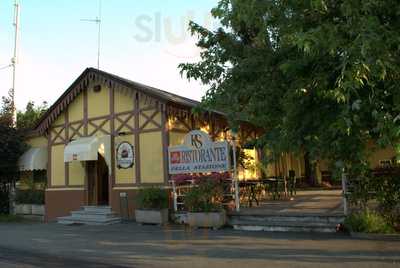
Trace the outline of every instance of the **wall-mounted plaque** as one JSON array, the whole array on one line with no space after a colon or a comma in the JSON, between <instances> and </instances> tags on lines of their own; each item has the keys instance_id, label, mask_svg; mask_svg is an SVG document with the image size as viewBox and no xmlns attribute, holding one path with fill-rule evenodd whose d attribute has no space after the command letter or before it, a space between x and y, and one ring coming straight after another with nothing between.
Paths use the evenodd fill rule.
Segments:
<instances>
[{"instance_id":1,"label":"wall-mounted plaque","mask_svg":"<svg viewBox=\"0 0 400 268\"><path fill-rule=\"evenodd\" d=\"M126 169L131 168L134 164L134 149L132 145L128 142L121 142L118 146L116 152L117 163L117 167L120 169Z\"/></svg>"}]
</instances>

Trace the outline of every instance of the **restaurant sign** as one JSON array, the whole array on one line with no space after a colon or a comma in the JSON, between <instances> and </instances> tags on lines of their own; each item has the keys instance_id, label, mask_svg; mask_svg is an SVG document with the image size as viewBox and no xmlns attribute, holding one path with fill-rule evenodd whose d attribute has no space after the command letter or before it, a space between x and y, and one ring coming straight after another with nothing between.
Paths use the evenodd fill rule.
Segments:
<instances>
[{"instance_id":1,"label":"restaurant sign","mask_svg":"<svg viewBox=\"0 0 400 268\"><path fill-rule=\"evenodd\" d=\"M190 132L185 136L183 145L175 146L171 146L168 148L169 162L169 174L201 173L214 172L224 172L230 170L230 165L228 145L228 141L212 142L208 134L199 130L195 130Z\"/></svg>"}]
</instances>

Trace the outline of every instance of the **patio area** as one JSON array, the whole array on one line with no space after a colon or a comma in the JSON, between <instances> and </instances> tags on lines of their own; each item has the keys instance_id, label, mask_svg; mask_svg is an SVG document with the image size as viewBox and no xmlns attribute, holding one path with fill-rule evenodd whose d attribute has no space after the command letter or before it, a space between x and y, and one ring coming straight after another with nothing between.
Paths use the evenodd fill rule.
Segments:
<instances>
[{"instance_id":1,"label":"patio area","mask_svg":"<svg viewBox=\"0 0 400 268\"><path fill-rule=\"evenodd\" d=\"M245 201L243 205L247 205L247 207L242 206L240 210L239 214L244 215L294 215L298 216L305 215L322 215L320 216L329 215L343 215L342 190L300 190L290 199L288 198L275 200L268 198L260 200L258 206L252 201L253 206L249 207Z\"/></svg>"}]
</instances>

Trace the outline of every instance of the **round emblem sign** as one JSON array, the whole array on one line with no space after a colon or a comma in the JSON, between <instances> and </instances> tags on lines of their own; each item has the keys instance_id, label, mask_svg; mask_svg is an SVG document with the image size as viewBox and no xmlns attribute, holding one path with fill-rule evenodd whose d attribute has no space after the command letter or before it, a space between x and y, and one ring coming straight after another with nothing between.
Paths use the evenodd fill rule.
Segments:
<instances>
[{"instance_id":1,"label":"round emblem sign","mask_svg":"<svg viewBox=\"0 0 400 268\"><path fill-rule=\"evenodd\" d=\"M117 164L118 168L123 169L127 169L132 167L134 163L134 152L133 147L130 143L126 142L122 142L118 145L116 155L117 153Z\"/></svg>"}]
</instances>

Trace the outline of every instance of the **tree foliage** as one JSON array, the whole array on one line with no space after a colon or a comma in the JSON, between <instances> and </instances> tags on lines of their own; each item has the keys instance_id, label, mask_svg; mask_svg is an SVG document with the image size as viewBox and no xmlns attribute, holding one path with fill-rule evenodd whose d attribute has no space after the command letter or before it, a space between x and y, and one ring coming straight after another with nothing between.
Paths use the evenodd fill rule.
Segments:
<instances>
[{"instance_id":1,"label":"tree foliage","mask_svg":"<svg viewBox=\"0 0 400 268\"><path fill-rule=\"evenodd\" d=\"M400 134L400 92L399 88L400 68L400 6L396 0L308 0L304 1L248 0L220 0L211 14L222 24L216 31L209 30L194 22L189 23L191 32L198 37L198 46L202 49L200 62L180 64L181 72L191 79L196 79L210 87L202 102L203 107L224 110L234 127L241 120L250 122L266 131L259 140L257 144L275 152L289 152L307 151L313 159L322 157L334 160L338 167L353 167L354 163L365 164L367 142L372 140L382 147L397 142Z\"/></svg>"},{"instance_id":2,"label":"tree foliage","mask_svg":"<svg viewBox=\"0 0 400 268\"><path fill-rule=\"evenodd\" d=\"M26 147L19 132L14 128L7 125L0 124L0 214L4 213L8 213L9 205L8 196L9 198L9 192L12 186L18 178L19 171L17 163L19 158L22 154L25 151Z\"/></svg>"},{"instance_id":3,"label":"tree foliage","mask_svg":"<svg viewBox=\"0 0 400 268\"><path fill-rule=\"evenodd\" d=\"M13 92L9 91L7 96L2 96L0 110L0 125L5 126L12 127L13 125L13 113L14 109L13 108L12 97L12 93Z\"/></svg>"},{"instance_id":4,"label":"tree foliage","mask_svg":"<svg viewBox=\"0 0 400 268\"><path fill-rule=\"evenodd\" d=\"M32 129L43 114L47 111L48 107L47 102L44 102L40 105L35 105L34 101L29 101L26 106L26 107L24 111L18 111L17 116L17 128L20 129Z\"/></svg>"},{"instance_id":5,"label":"tree foliage","mask_svg":"<svg viewBox=\"0 0 400 268\"><path fill-rule=\"evenodd\" d=\"M20 131L13 126L13 107L11 95L8 96L2 98L2 102L0 108L0 214L4 213L8 213L9 207L9 192L12 186L18 178L18 159L26 149L26 145L23 141L23 137Z\"/></svg>"}]
</instances>

